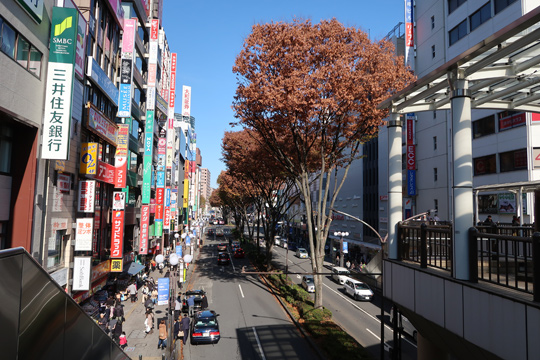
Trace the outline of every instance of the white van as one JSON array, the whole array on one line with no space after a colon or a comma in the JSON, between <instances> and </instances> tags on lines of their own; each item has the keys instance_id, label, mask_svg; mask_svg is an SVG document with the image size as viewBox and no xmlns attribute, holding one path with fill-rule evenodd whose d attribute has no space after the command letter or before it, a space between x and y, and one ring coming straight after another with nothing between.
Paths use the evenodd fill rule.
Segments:
<instances>
[{"instance_id":1,"label":"white van","mask_svg":"<svg viewBox=\"0 0 540 360\"><path fill-rule=\"evenodd\" d=\"M281 244L281 240L280 236L277 236L277 234L274 238L274 245L280 246Z\"/></svg>"},{"instance_id":2,"label":"white van","mask_svg":"<svg viewBox=\"0 0 540 360\"><path fill-rule=\"evenodd\" d=\"M351 278L347 278L344 283L345 291L348 294L356 300L360 300L371 301L373 297L373 292L368 285L360 281Z\"/></svg>"},{"instance_id":3,"label":"white van","mask_svg":"<svg viewBox=\"0 0 540 360\"><path fill-rule=\"evenodd\" d=\"M332 279L342 285L343 285L350 274L349 270L343 267L341 267L335 266L337 267L332 267L331 272L332 270L332 276L331 274Z\"/></svg>"}]
</instances>

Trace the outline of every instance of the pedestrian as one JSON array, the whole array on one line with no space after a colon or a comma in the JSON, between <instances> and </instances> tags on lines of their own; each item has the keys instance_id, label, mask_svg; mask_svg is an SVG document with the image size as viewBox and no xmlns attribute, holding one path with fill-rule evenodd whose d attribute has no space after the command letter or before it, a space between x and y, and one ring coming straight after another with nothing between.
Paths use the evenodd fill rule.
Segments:
<instances>
[{"instance_id":1,"label":"pedestrian","mask_svg":"<svg viewBox=\"0 0 540 360\"><path fill-rule=\"evenodd\" d=\"M178 295L176 299L175 300L174 317L176 320L179 316L182 308L181 293L178 293Z\"/></svg>"},{"instance_id":2,"label":"pedestrian","mask_svg":"<svg viewBox=\"0 0 540 360\"><path fill-rule=\"evenodd\" d=\"M149 296L149 291L148 287L146 283L145 282L141 289L142 294L142 298L141 302L144 304L145 304Z\"/></svg>"},{"instance_id":3,"label":"pedestrian","mask_svg":"<svg viewBox=\"0 0 540 360\"><path fill-rule=\"evenodd\" d=\"M351 265L350 261L348 259L346 263L346 268L349 269L350 269Z\"/></svg>"},{"instance_id":4,"label":"pedestrian","mask_svg":"<svg viewBox=\"0 0 540 360\"><path fill-rule=\"evenodd\" d=\"M110 337L114 339L113 329L114 329L118 321L114 318L113 317L110 321L109 319L108 328Z\"/></svg>"},{"instance_id":5,"label":"pedestrian","mask_svg":"<svg viewBox=\"0 0 540 360\"><path fill-rule=\"evenodd\" d=\"M153 291L152 289L151 298L153 303L156 304L157 302L158 295L158 291L157 288L154 287Z\"/></svg>"},{"instance_id":6,"label":"pedestrian","mask_svg":"<svg viewBox=\"0 0 540 360\"><path fill-rule=\"evenodd\" d=\"M123 331L119 338L119 344L122 349L125 349L127 346L127 338L125 332Z\"/></svg>"},{"instance_id":7,"label":"pedestrian","mask_svg":"<svg viewBox=\"0 0 540 360\"><path fill-rule=\"evenodd\" d=\"M155 271L156 267L156 263L154 259L151 260L151 265L152 271Z\"/></svg>"},{"instance_id":8,"label":"pedestrian","mask_svg":"<svg viewBox=\"0 0 540 360\"><path fill-rule=\"evenodd\" d=\"M108 331L108 326L109 320L106 316L106 313L104 312L99 314L101 315L100 316L98 320L98 324L101 329L105 332L107 333Z\"/></svg>"},{"instance_id":9,"label":"pedestrian","mask_svg":"<svg viewBox=\"0 0 540 360\"><path fill-rule=\"evenodd\" d=\"M167 339L168 333L164 318L160 322L159 329L158 327L159 332L159 336L158 349L165 349L167 346Z\"/></svg>"},{"instance_id":10,"label":"pedestrian","mask_svg":"<svg viewBox=\"0 0 540 360\"><path fill-rule=\"evenodd\" d=\"M113 338L116 343L119 343L119 338L123 331L123 324L121 320L117 320L115 325L114 328L115 329L111 329Z\"/></svg>"},{"instance_id":11,"label":"pedestrian","mask_svg":"<svg viewBox=\"0 0 540 360\"><path fill-rule=\"evenodd\" d=\"M137 293L137 289L135 284L133 281L128 287L126 291L130 294L131 302L131 303L135 303L136 301Z\"/></svg>"},{"instance_id":12,"label":"pedestrian","mask_svg":"<svg viewBox=\"0 0 540 360\"><path fill-rule=\"evenodd\" d=\"M195 300L194 296L191 296L187 298L188 310L189 316L193 316L194 310L194 300Z\"/></svg>"},{"instance_id":13,"label":"pedestrian","mask_svg":"<svg viewBox=\"0 0 540 360\"><path fill-rule=\"evenodd\" d=\"M180 322L181 324L181 329L183 332L183 336L182 340L184 345L186 344L189 333L190 324L190 320L187 314L186 313Z\"/></svg>"},{"instance_id":14,"label":"pedestrian","mask_svg":"<svg viewBox=\"0 0 540 360\"><path fill-rule=\"evenodd\" d=\"M208 307L208 300L205 293L204 295L203 293L201 301L201 308L202 310L206 310Z\"/></svg>"},{"instance_id":15,"label":"pedestrian","mask_svg":"<svg viewBox=\"0 0 540 360\"><path fill-rule=\"evenodd\" d=\"M489 214L483 224L483 225L488 226L490 226L494 224L492 218L491 214L490 216Z\"/></svg>"},{"instance_id":16,"label":"pedestrian","mask_svg":"<svg viewBox=\"0 0 540 360\"><path fill-rule=\"evenodd\" d=\"M123 307L121 304L117 304L114 309L114 317L118 320L124 321L124 312Z\"/></svg>"},{"instance_id":17,"label":"pedestrian","mask_svg":"<svg viewBox=\"0 0 540 360\"><path fill-rule=\"evenodd\" d=\"M145 333L147 334L152 333L152 330L154 326L154 322L153 319L154 319L153 315L152 310L147 310L144 324L145 326Z\"/></svg>"},{"instance_id":18,"label":"pedestrian","mask_svg":"<svg viewBox=\"0 0 540 360\"><path fill-rule=\"evenodd\" d=\"M180 333L181 329L181 325L180 318L175 318L175 321L173 329L173 334L176 339L181 339L183 336L183 332L182 334Z\"/></svg>"}]
</instances>

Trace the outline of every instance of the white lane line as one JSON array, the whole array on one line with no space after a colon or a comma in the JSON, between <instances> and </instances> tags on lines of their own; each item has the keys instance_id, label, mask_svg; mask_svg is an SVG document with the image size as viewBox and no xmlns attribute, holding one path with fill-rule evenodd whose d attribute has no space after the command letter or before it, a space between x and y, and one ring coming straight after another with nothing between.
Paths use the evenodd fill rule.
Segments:
<instances>
[{"instance_id":1,"label":"white lane line","mask_svg":"<svg viewBox=\"0 0 540 360\"><path fill-rule=\"evenodd\" d=\"M381 340L379 336L378 336L369 329L367 327L366 330L367 331L376 338L380 341Z\"/></svg>"},{"instance_id":2,"label":"white lane line","mask_svg":"<svg viewBox=\"0 0 540 360\"><path fill-rule=\"evenodd\" d=\"M295 263L289 259L288 258L288 262L293 263Z\"/></svg>"},{"instance_id":3,"label":"white lane line","mask_svg":"<svg viewBox=\"0 0 540 360\"><path fill-rule=\"evenodd\" d=\"M380 323L380 320L376 317L370 314L366 311L355 304L349 299L342 295L342 294L323 283L323 285L351 304L354 307L370 317L375 321ZM411 345L416 348L418 346L406 338L404 336L402 339L406 341ZM385 328L390 331L393 331L391 327L385 324L384 323Z\"/></svg>"},{"instance_id":4,"label":"white lane line","mask_svg":"<svg viewBox=\"0 0 540 360\"><path fill-rule=\"evenodd\" d=\"M245 298L240 284L238 285L243 299L244 298Z\"/></svg>"},{"instance_id":5,"label":"white lane line","mask_svg":"<svg viewBox=\"0 0 540 360\"><path fill-rule=\"evenodd\" d=\"M266 360L261 344L255 327L252 327L254 333L259 349L261 356L263 360Z\"/></svg>"}]
</instances>

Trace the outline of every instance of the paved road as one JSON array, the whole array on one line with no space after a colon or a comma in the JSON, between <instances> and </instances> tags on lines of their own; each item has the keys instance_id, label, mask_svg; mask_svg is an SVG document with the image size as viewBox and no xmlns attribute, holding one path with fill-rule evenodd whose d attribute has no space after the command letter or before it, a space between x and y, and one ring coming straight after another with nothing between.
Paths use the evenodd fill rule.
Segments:
<instances>
[{"instance_id":1,"label":"paved road","mask_svg":"<svg viewBox=\"0 0 540 360\"><path fill-rule=\"evenodd\" d=\"M188 343L183 349L184 359L266 359L316 359L317 355L313 351L306 340L302 337L283 309L274 297L256 276L242 274L238 273L243 265L249 272L250 266L246 259L232 259L232 264L227 266L218 266L216 262L217 249L216 244L226 239L219 238L215 239L206 239L199 260L195 263L194 275L190 284L193 289L201 288L208 292L209 308L220 314L219 318L221 339L217 345L192 345Z\"/></svg>"},{"instance_id":2,"label":"paved road","mask_svg":"<svg viewBox=\"0 0 540 360\"><path fill-rule=\"evenodd\" d=\"M334 321L335 321L361 344L373 354L375 358L380 358L380 341L381 327L380 322L381 312L380 307L381 303L380 296L375 295L373 302L366 302L356 301L344 293L343 285L341 285L332 280L330 276L324 276L323 281L323 302L324 306L332 311ZM275 260L284 266L287 261L289 272L311 272L311 259L300 259L295 256L295 252L289 250L288 255L285 249L278 247L274 247ZM406 338L402 338L402 360L413 360L417 358L417 352L416 345L412 339ZM387 301L385 304L385 324L384 339L386 344L393 347L393 333L390 324L390 305ZM301 275L291 275L292 280L297 284L301 284ZM389 358L388 352L384 355Z\"/></svg>"}]
</instances>

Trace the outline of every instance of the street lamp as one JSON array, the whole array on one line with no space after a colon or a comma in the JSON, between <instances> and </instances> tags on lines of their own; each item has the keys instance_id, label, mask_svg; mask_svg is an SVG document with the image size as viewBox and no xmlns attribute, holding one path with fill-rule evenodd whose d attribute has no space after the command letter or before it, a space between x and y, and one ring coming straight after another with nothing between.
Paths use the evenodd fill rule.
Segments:
<instances>
[{"instance_id":1,"label":"street lamp","mask_svg":"<svg viewBox=\"0 0 540 360\"><path fill-rule=\"evenodd\" d=\"M344 232L338 231L340 232L334 232L334 236L339 236L340 238L340 253L339 266L342 267L343 267L343 237L345 237L349 236L349 232Z\"/></svg>"}]
</instances>

